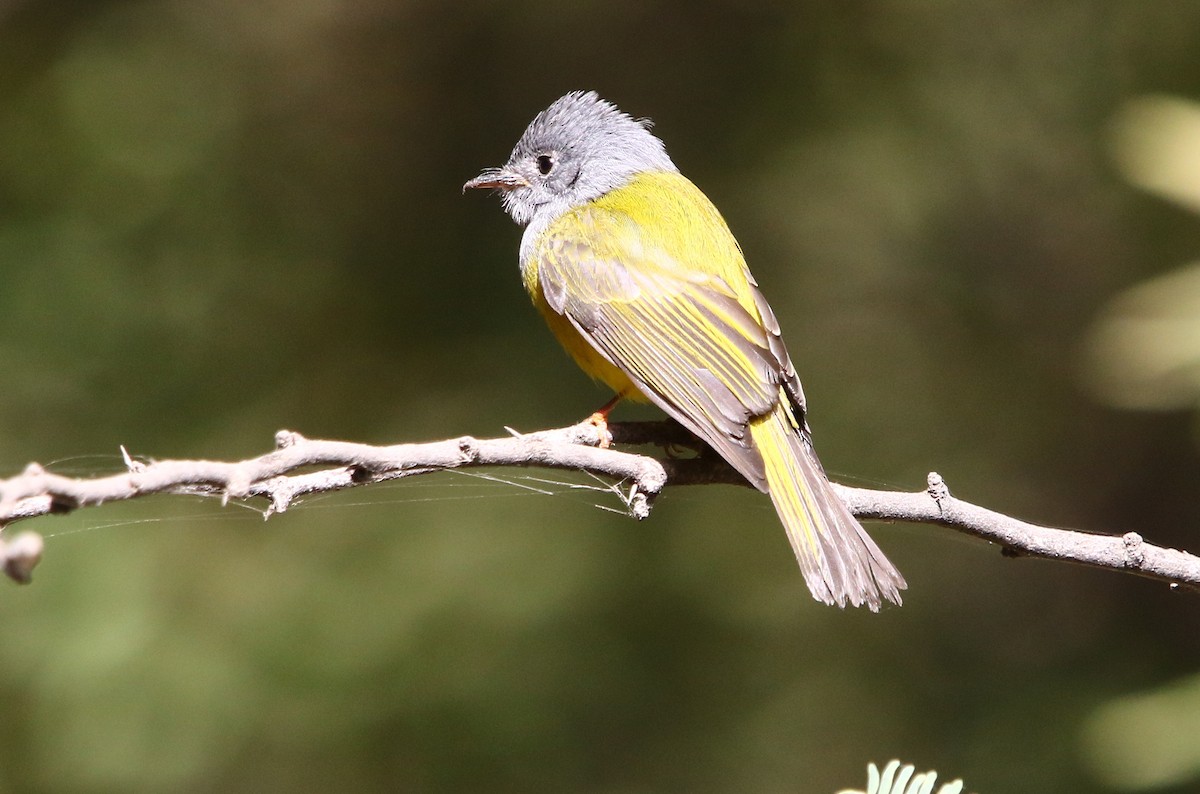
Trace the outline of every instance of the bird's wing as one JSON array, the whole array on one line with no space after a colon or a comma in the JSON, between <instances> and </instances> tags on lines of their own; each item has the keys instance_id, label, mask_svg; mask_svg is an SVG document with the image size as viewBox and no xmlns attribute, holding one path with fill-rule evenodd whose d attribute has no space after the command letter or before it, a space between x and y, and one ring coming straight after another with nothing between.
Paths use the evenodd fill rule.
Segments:
<instances>
[{"instance_id":1,"label":"bird's wing","mask_svg":"<svg viewBox=\"0 0 1200 794\"><path fill-rule=\"evenodd\" d=\"M565 317L600 354L625 373L650 400L710 445L761 490L767 489L763 463L747 431L749 419L769 413L781 399L781 385L797 408L802 410L803 400L773 314L739 261L742 296L726 279L675 258L660 247L647 245L632 222L619 215L593 213L577 223L553 224L542 236L534 255L539 285L549 308Z\"/></svg>"}]
</instances>

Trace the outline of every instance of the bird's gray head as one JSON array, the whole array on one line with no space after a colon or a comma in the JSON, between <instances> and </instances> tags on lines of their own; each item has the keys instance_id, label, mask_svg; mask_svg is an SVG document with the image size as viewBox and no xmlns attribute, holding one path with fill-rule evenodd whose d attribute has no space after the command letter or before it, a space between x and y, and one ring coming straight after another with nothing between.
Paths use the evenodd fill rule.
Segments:
<instances>
[{"instance_id":1,"label":"bird's gray head","mask_svg":"<svg viewBox=\"0 0 1200 794\"><path fill-rule=\"evenodd\" d=\"M637 174L644 171L677 171L660 140L649 131L650 122L633 118L592 92L575 91L559 98L530 123L503 167L487 170L465 184L463 188L494 188L501 191L505 209L519 224L526 225L536 218L544 223L578 204L595 199L627 183Z\"/></svg>"}]
</instances>

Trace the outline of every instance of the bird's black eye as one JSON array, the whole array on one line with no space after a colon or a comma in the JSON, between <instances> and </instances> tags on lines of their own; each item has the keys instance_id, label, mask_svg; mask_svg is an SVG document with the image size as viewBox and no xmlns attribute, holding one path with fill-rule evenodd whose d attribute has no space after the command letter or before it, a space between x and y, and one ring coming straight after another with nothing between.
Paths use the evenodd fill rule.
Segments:
<instances>
[{"instance_id":1,"label":"bird's black eye","mask_svg":"<svg viewBox=\"0 0 1200 794\"><path fill-rule=\"evenodd\" d=\"M537 157L537 165L539 172L543 175L547 175L552 169L554 165L554 159L549 155L544 154Z\"/></svg>"}]
</instances>

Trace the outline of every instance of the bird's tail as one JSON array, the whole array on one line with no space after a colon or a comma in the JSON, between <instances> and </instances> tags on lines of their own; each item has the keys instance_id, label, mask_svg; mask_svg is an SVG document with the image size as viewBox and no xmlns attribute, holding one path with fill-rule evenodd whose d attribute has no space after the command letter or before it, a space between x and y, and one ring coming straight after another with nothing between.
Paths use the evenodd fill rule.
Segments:
<instances>
[{"instance_id":1,"label":"bird's tail","mask_svg":"<svg viewBox=\"0 0 1200 794\"><path fill-rule=\"evenodd\" d=\"M754 443L763 458L769 493L785 528L806 582L814 597L828 604L863 606L878 612L882 599L901 604L900 590L907 588L905 580L865 531L831 487L808 442L794 424L784 403L769 414L752 421L750 428Z\"/></svg>"}]
</instances>

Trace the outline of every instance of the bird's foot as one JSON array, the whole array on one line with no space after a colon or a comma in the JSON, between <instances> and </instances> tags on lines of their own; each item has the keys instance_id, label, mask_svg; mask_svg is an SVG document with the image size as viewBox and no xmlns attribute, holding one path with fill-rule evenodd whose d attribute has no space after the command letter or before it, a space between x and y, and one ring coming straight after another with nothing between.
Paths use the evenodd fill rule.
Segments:
<instances>
[{"instance_id":1,"label":"bird's foot","mask_svg":"<svg viewBox=\"0 0 1200 794\"><path fill-rule=\"evenodd\" d=\"M593 413L586 421L597 428L599 439L599 448L606 449L612 446L612 436L608 429L607 411L600 410Z\"/></svg>"}]
</instances>

